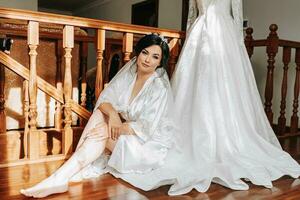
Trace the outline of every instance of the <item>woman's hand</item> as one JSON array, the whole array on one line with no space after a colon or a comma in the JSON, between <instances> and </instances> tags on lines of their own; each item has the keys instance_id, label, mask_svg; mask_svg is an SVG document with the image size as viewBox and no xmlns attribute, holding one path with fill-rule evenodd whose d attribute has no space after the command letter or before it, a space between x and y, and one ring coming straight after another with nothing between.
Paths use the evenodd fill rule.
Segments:
<instances>
[{"instance_id":1,"label":"woman's hand","mask_svg":"<svg viewBox=\"0 0 300 200\"><path fill-rule=\"evenodd\" d=\"M124 122L126 123L122 123L120 127L112 129L111 127L111 137L113 140L117 140L118 139L120 135L131 135L135 134L133 130L128 123Z\"/></svg>"},{"instance_id":2,"label":"woman's hand","mask_svg":"<svg viewBox=\"0 0 300 200\"><path fill-rule=\"evenodd\" d=\"M134 131L130 126L128 122L124 122L121 127L120 130L121 130L121 134L126 135L131 135L135 134Z\"/></svg>"},{"instance_id":3,"label":"woman's hand","mask_svg":"<svg viewBox=\"0 0 300 200\"><path fill-rule=\"evenodd\" d=\"M121 133L122 122L120 118L118 113L111 113L109 116L109 122L108 120L110 135L110 137L114 140L118 139L118 138Z\"/></svg>"}]
</instances>

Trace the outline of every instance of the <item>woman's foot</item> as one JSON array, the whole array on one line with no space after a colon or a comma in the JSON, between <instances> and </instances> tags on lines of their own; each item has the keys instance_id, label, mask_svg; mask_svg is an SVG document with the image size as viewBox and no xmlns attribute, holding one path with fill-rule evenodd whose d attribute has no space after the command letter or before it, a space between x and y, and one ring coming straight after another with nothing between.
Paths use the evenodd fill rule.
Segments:
<instances>
[{"instance_id":1,"label":"woman's foot","mask_svg":"<svg viewBox=\"0 0 300 200\"><path fill-rule=\"evenodd\" d=\"M56 175L53 175L39 183L32 187L27 189L21 189L20 192L21 193L26 196L30 197L39 198L45 197L52 194L58 193L62 193L67 191L68 189L68 183L64 181L59 180L54 176Z\"/></svg>"}]
</instances>

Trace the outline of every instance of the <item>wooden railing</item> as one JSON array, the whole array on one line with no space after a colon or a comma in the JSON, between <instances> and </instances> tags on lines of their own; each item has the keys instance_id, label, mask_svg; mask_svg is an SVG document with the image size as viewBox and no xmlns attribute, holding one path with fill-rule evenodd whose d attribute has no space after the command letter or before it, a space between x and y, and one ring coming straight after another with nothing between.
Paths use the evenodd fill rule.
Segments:
<instances>
[{"instance_id":1,"label":"wooden railing","mask_svg":"<svg viewBox=\"0 0 300 200\"><path fill-rule=\"evenodd\" d=\"M0 52L0 69L1 73L0 78L0 118L5 125L5 107L4 86L5 88L4 71L5 67L13 71L24 79L24 111L25 122L29 126L25 126L24 135L24 145L26 150L24 160L37 160L41 159L39 155L39 136L40 132L37 126L37 90L40 89L56 100L55 127L60 130L61 124L65 124L62 131L62 154L67 155L72 152L73 134L71 125L72 121L72 112L77 113L82 119L88 119L90 112L85 109L86 103L86 82L85 77L86 67L86 51L88 42L92 42L95 44L97 64L95 87L96 97L102 92L105 77L103 77L103 65L104 53L107 39L106 34L109 31L117 32L123 34L123 60L125 64L130 58L133 51L133 45L135 38L154 32L162 35L168 39L171 52L170 61L168 72L170 76L174 69L179 52L179 41L184 37L184 33L178 31L139 26L92 19L29 11L13 9L0 8L0 18L20 20L24 21L27 28L27 34L16 31L16 35L26 36L29 50L29 70L24 66L8 55ZM37 48L42 48L39 43L41 37L55 38L59 47L56 52L59 55L64 54L64 79L60 75L62 71L61 67L57 67L56 83L55 87L37 75L37 70L40 66L37 65ZM72 98L72 66L71 62L72 58L72 51L76 37L74 34L74 28L94 29L96 34L84 37L77 37L83 43L80 47L85 60L81 63L82 65L81 92L81 105L77 104ZM40 30L41 23L61 25L63 30L61 35L42 32ZM1 125L1 133L6 134L6 127ZM57 59L57 66L61 66L61 60ZM6 31L0 30L1 34L6 34ZM64 118L62 118L62 109L64 113ZM64 82L62 86L62 78Z\"/></svg>"},{"instance_id":2,"label":"wooden railing","mask_svg":"<svg viewBox=\"0 0 300 200\"><path fill-rule=\"evenodd\" d=\"M279 39L277 32L279 26L272 24L269 28L270 32L267 39L258 40L254 40L252 35L253 33L253 29L249 27L246 31L245 43L248 53L249 57L251 58L253 54L256 47L265 47L268 58L267 63L267 70L265 90L265 95L264 93L265 101L264 103L265 107L265 111L269 121L273 126L275 132L280 139L291 138L293 144L296 141L295 136L300 136L299 129L299 125L298 123L299 119L298 115L299 101L300 79L300 42L289 41L287 40ZM280 113L278 119L274 121L274 115L272 107L273 103L274 77L275 70L274 72L276 58L280 48L282 48L282 64L283 68L282 73L281 91ZM292 52L294 52L295 61L296 67L295 72L296 76L295 77L294 84L290 85L288 79L288 71L291 64ZM293 101L292 105L287 105L287 95L288 87L294 87L293 96ZM290 124L287 124L286 110L287 106L292 106L292 113L290 117Z\"/></svg>"}]
</instances>

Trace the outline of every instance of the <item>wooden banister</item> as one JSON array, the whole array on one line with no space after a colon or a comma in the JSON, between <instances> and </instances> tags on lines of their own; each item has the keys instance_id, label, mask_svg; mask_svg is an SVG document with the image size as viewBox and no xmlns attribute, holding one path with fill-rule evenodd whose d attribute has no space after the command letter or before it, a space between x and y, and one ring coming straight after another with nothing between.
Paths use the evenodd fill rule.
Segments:
<instances>
[{"instance_id":1,"label":"wooden banister","mask_svg":"<svg viewBox=\"0 0 300 200\"><path fill-rule=\"evenodd\" d=\"M29 122L31 131L36 129L37 107L36 103L37 95L37 79L36 81L37 73L36 65L37 57L37 52L36 50L38 46L39 42L39 23L33 21L29 21L28 26L28 44L30 51L29 53L30 57L30 65L29 86L29 95L30 107L29 116L30 120Z\"/></svg>"},{"instance_id":2,"label":"wooden banister","mask_svg":"<svg viewBox=\"0 0 300 200\"><path fill-rule=\"evenodd\" d=\"M103 72L102 74L103 69L102 64L103 66L103 55L105 48L105 30L101 29L97 29L97 38L96 43L97 59L96 77L95 84L95 96L98 97L103 88Z\"/></svg>"},{"instance_id":3,"label":"wooden banister","mask_svg":"<svg viewBox=\"0 0 300 200\"><path fill-rule=\"evenodd\" d=\"M299 105L300 83L300 42L282 39L280 39L277 33L278 27L276 24L271 24L269 28L270 32L267 39L254 40L252 36L253 30L252 28L247 28L246 33L245 43L250 59L253 53L254 47L265 47L267 51L268 60L266 85L265 90L265 111L269 120L269 121L278 137L285 150L290 152L294 156L299 156L299 152L297 147L300 135L299 122ZM278 73L278 70L274 70L276 57L278 53L282 53L282 60L283 66L281 69L282 76L281 87L274 87L274 82L273 78L276 77L273 73ZM279 113L275 113L279 115L277 124L273 124L273 112L272 105L277 105L272 103L273 93L273 89L281 89L279 93L281 95ZM295 80L289 80L289 73L295 73L295 77L291 76ZM290 101L287 101L288 97L292 98L293 100L290 105L286 104ZM286 108L292 107L292 113L286 112ZM290 123L288 126L286 115L290 115ZM291 59L294 52L295 52L295 59L293 63L291 63ZM293 69L293 72L289 72L293 65L296 64L296 69ZM288 92L288 88L293 88L293 92ZM278 61L278 65L282 65ZM290 140L287 142L284 140Z\"/></svg>"},{"instance_id":4,"label":"wooden banister","mask_svg":"<svg viewBox=\"0 0 300 200\"><path fill-rule=\"evenodd\" d=\"M84 107L86 107L87 95L86 93L87 89L87 83L86 76L87 68L88 50L88 43L86 42L81 42L80 45L80 81L81 90L80 99L80 105Z\"/></svg>"},{"instance_id":5,"label":"wooden banister","mask_svg":"<svg viewBox=\"0 0 300 200\"><path fill-rule=\"evenodd\" d=\"M29 80L29 70L24 66L12 58L8 55L2 52L0 52L0 63L1 63L14 72L20 76L27 80ZM62 94L53 86L38 76L37 77L37 84L39 89L40 89L53 98L63 104L64 100ZM76 103L75 101L71 100L72 110L73 111L85 119L89 119L91 113L81 106Z\"/></svg>"},{"instance_id":6,"label":"wooden banister","mask_svg":"<svg viewBox=\"0 0 300 200\"><path fill-rule=\"evenodd\" d=\"M28 45L30 50L29 53L30 59L29 82L28 86L29 92L29 125L28 148L28 155L29 159L35 159L39 158L39 132L37 129L37 74L37 68L36 64L37 60L37 52L36 50L38 46L39 42L39 23L34 21L29 21L28 26L28 37L27 35Z\"/></svg>"},{"instance_id":7,"label":"wooden banister","mask_svg":"<svg viewBox=\"0 0 300 200\"><path fill-rule=\"evenodd\" d=\"M71 64L71 60L72 56L71 53L72 49L74 46L74 27L72 26L67 25L64 27L63 36L63 47L65 51L65 68L64 85L63 87L65 104L64 107L64 116L65 114L64 124L65 124L63 133L62 142L63 147L62 148L63 154L71 154L72 152L73 131L71 127L72 121L71 98L72 100L72 81Z\"/></svg>"},{"instance_id":8,"label":"wooden banister","mask_svg":"<svg viewBox=\"0 0 300 200\"><path fill-rule=\"evenodd\" d=\"M169 64L168 73L169 77L171 77L175 69L176 64L177 62L177 58L179 54L179 40L177 38L173 38L170 42L169 44L170 50L170 55Z\"/></svg>"},{"instance_id":9,"label":"wooden banister","mask_svg":"<svg viewBox=\"0 0 300 200\"><path fill-rule=\"evenodd\" d=\"M27 37L27 32L26 30L14 29L8 28L4 28L0 27L0 33L1 35L5 35L8 37L12 36ZM40 39L50 39L61 40L62 38L62 34L60 33L52 33L40 31L40 34L39 32ZM75 35L74 38L75 41L84 42L94 42L95 40L94 36L88 36L82 35L84 36L79 35Z\"/></svg>"},{"instance_id":10,"label":"wooden banister","mask_svg":"<svg viewBox=\"0 0 300 200\"><path fill-rule=\"evenodd\" d=\"M105 68L106 54L107 40L106 35L107 31L119 32L115 35L123 35L123 40L118 38L121 42L113 48L119 52L121 60L127 63L130 59L134 43L143 35L151 33L157 33L162 35L170 41L171 57L171 66L169 74L173 71L179 53L179 49L180 40L185 37L185 32L119 23L108 21L61 15L0 7L0 18L2 18L0 26L0 34L9 35L16 38L20 37L27 37L28 41L30 60L30 68L28 69L11 57L0 51L0 64L16 73L25 79L23 86L24 90L24 106L25 126L23 143L24 151L24 157L32 160L41 159L39 155L40 129L37 129L37 90L39 89L43 91L56 101L54 120L56 131L62 131L62 153L65 155L72 153L73 142L72 111L79 115L80 125L84 124L84 120L88 120L92 114L85 108L86 104L86 93L87 87L86 78L88 43L94 43L96 49L97 69L95 85L95 96L98 97L103 88L104 80L103 73L107 72ZM37 66L37 49L41 38L56 44L56 80L54 86L44 80L37 75L37 67L41 68L44 66ZM72 99L72 78L71 68L81 72L81 82L79 88L81 100L80 105ZM80 48L80 69L72 65L72 51L75 41L79 41ZM88 35L86 31L82 31L81 28L92 29L97 33L94 35ZM74 50L77 56L77 45ZM4 104L1 100L1 111ZM62 81L62 71L64 71L64 77ZM120 54L123 49L124 57ZM64 121L62 115L62 110L64 113ZM65 126L62 130L62 124Z\"/></svg>"},{"instance_id":11,"label":"wooden banister","mask_svg":"<svg viewBox=\"0 0 300 200\"><path fill-rule=\"evenodd\" d=\"M72 99L70 100L72 111L79 115L81 117L87 120L90 118L91 114L92 113L88 111L88 110L81 106L73 100Z\"/></svg>"},{"instance_id":12,"label":"wooden banister","mask_svg":"<svg viewBox=\"0 0 300 200\"><path fill-rule=\"evenodd\" d=\"M278 119L278 127L277 131L278 135L282 135L285 133L286 121L285 113L286 105L287 88L288 82L288 66L290 62L291 58L291 48L289 47L284 47L283 52L283 56L282 60L284 64L283 70L283 74L281 90L281 96L280 111L280 115Z\"/></svg>"},{"instance_id":13,"label":"wooden banister","mask_svg":"<svg viewBox=\"0 0 300 200\"><path fill-rule=\"evenodd\" d=\"M80 98L80 105L85 108L86 108L87 102L87 83L86 76L87 68L88 50L88 43L86 42L81 42L79 51L80 53L80 80L78 84L79 84ZM80 122L79 123L81 127L84 127L87 121L82 118L80 118Z\"/></svg>"},{"instance_id":14,"label":"wooden banister","mask_svg":"<svg viewBox=\"0 0 300 200\"><path fill-rule=\"evenodd\" d=\"M123 49L122 49L124 56L123 60L123 64L126 64L130 59L131 54L133 51L133 34L131 33L124 33L123 38Z\"/></svg>"},{"instance_id":15,"label":"wooden banister","mask_svg":"<svg viewBox=\"0 0 300 200\"><path fill-rule=\"evenodd\" d=\"M62 40L58 40L55 44L56 44L56 79L55 81L56 87L59 93L61 93L61 95L63 95L62 76L62 59L63 55L62 44ZM62 128L62 104L58 101L56 101L55 110L54 123L55 127L57 130L61 130Z\"/></svg>"},{"instance_id":16,"label":"wooden banister","mask_svg":"<svg viewBox=\"0 0 300 200\"><path fill-rule=\"evenodd\" d=\"M6 132L6 121L5 104L4 88L5 86L5 66L2 64L0 64L0 123L0 134Z\"/></svg>"},{"instance_id":17,"label":"wooden banister","mask_svg":"<svg viewBox=\"0 0 300 200\"><path fill-rule=\"evenodd\" d=\"M285 40L279 40L279 46L285 47L300 48L300 42L291 41Z\"/></svg>"},{"instance_id":18,"label":"wooden banister","mask_svg":"<svg viewBox=\"0 0 300 200\"><path fill-rule=\"evenodd\" d=\"M28 144L29 126L29 87L28 80L25 79L23 82L23 86L24 102L24 116L25 120L24 131L24 158L28 158L28 151L29 147Z\"/></svg>"},{"instance_id":19,"label":"wooden banister","mask_svg":"<svg viewBox=\"0 0 300 200\"><path fill-rule=\"evenodd\" d=\"M112 31L125 32L139 34L148 34L154 32L164 35L166 37L178 38L182 38L185 36L185 32L173 30L156 28L136 25L118 23L116 22L107 21L94 19L90 19L79 17L70 16L54 14L17 9L5 8L1 7L0 10L0 17L24 20L28 20L40 22L51 23L57 24L91 28L108 30Z\"/></svg>"},{"instance_id":20,"label":"wooden banister","mask_svg":"<svg viewBox=\"0 0 300 200\"><path fill-rule=\"evenodd\" d=\"M272 106L273 92L274 76L273 74L275 66L275 57L278 51L279 45L279 38L276 31L278 30L278 29L277 25L271 25L270 28L270 33L267 39L267 49L266 49L268 57L267 77L265 91L265 111L267 116L270 123L271 125L273 122L273 115Z\"/></svg>"},{"instance_id":21,"label":"wooden banister","mask_svg":"<svg viewBox=\"0 0 300 200\"><path fill-rule=\"evenodd\" d=\"M293 109L293 113L291 119L291 133L294 134L298 132L298 123L299 119L298 114L299 101L300 87L300 48L296 48L295 62L296 64L296 74L294 86L294 92Z\"/></svg>"}]
</instances>

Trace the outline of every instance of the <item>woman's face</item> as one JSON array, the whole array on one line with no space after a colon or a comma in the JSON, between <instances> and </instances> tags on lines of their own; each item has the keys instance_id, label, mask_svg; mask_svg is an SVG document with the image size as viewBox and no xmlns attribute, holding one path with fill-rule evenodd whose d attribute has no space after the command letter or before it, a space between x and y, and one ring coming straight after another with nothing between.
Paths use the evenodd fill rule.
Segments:
<instances>
[{"instance_id":1,"label":"woman's face","mask_svg":"<svg viewBox=\"0 0 300 200\"><path fill-rule=\"evenodd\" d=\"M142 50L137 58L137 67L138 72L146 74L150 74L154 72L159 65L160 65L162 57L162 51L160 46L156 45L152 45Z\"/></svg>"}]
</instances>

